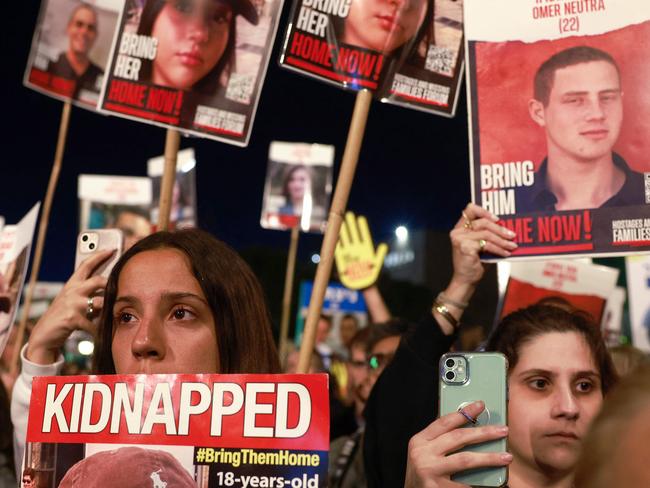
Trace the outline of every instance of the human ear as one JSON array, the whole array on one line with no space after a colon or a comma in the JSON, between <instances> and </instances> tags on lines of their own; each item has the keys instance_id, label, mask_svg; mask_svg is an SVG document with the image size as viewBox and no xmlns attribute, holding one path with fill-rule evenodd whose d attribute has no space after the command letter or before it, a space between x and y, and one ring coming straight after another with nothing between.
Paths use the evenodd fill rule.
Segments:
<instances>
[{"instance_id":1,"label":"human ear","mask_svg":"<svg viewBox=\"0 0 650 488\"><path fill-rule=\"evenodd\" d=\"M538 100L534 99L530 99L528 102L528 106L529 114L533 121L542 127L545 127L545 118L544 107L543 103Z\"/></svg>"}]
</instances>

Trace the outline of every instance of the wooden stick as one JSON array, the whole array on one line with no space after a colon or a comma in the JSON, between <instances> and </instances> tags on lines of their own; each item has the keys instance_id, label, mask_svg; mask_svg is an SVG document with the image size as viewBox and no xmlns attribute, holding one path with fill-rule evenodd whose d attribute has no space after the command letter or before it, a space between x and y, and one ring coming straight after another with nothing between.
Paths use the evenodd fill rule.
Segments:
<instances>
[{"instance_id":1,"label":"wooden stick","mask_svg":"<svg viewBox=\"0 0 650 488\"><path fill-rule=\"evenodd\" d=\"M177 130L167 129L164 156L164 167L161 184L158 219L158 225L157 229L165 231L169 230L173 188L176 177L177 156L180 143L180 134Z\"/></svg>"},{"instance_id":2,"label":"wooden stick","mask_svg":"<svg viewBox=\"0 0 650 488\"><path fill-rule=\"evenodd\" d=\"M280 334L279 345L279 353L283 368L286 366L286 358L288 346L288 333L292 293L293 287L294 275L299 233L299 226L298 224L291 229L291 237L286 270L284 292L282 306L282 310Z\"/></svg>"},{"instance_id":3,"label":"wooden stick","mask_svg":"<svg viewBox=\"0 0 650 488\"><path fill-rule=\"evenodd\" d=\"M29 313L41 263L42 256L53 199L61 169L63 156L66 142L71 110L71 101L66 101L63 106L54 160L39 223L39 228L28 288L26 290L21 319L17 330L16 345L11 359L10 372L13 376L17 374L19 366L20 353L25 336L26 325L29 317Z\"/></svg>"},{"instance_id":4,"label":"wooden stick","mask_svg":"<svg viewBox=\"0 0 650 488\"><path fill-rule=\"evenodd\" d=\"M304 373L308 372L315 343L316 329L320 315L333 263L335 249L355 172L372 98L372 93L364 89L357 93L355 104L341 166L328 218L327 226L320 253L320 260L318 264L304 330L300 351L298 367L298 373Z\"/></svg>"}]
</instances>

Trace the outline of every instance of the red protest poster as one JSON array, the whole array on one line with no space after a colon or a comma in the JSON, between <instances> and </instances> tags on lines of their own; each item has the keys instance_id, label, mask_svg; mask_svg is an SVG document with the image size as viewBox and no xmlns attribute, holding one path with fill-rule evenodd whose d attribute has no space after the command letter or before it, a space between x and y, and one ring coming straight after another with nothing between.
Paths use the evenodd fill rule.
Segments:
<instances>
[{"instance_id":1,"label":"red protest poster","mask_svg":"<svg viewBox=\"0 0 650 488\"><path fill-rule=\"evenodd\" d=\"M573 307L588 312L598 324L602 323L607 300L615 290L619 272L617 269L575 260L546 260L510 263L510 273L506 290L501 300L499 317L500 319L514 311L540 302L552 305Z\"/></svg>"},{"instance_id":2,"label":"red protest poster","mask_svg":"<svg viewBox=\"0 0 650 488\"><path fill-rule=\"evenodd\" d=\"M174 2L159 0L142 0L137 2L128 2L119 29L117 41L111 57L100 99L100 110L116 115L169 128L177 128L192 134L246 147L248 142L282 6L282 0L241 0L235 3L193 0Z\"/></svg>"},{"instance_id":3,"label":"red protest poster","mask_svg":"<svg viewBox=\"0 0 650 488\"><path fill-rule=\"evenodd\" d=\"M111 49L114 42L119 18L126 0L43 0L41 5L24 78L25 85L47 95L63 100L69 100L79 106L92 109L96 107Z\"/></svg>"},{"instance_id":4,"label":"red protest poster","mask_svg":"<svg viewBox=\"0 0 650 488\"><path fill-rule=\"evenodd\" d=\"M614 255L650 250L650 163L647 157L650 146L650 102L645 84L650 72L650 9L644 0L575 1L497 0L490 2L466 0L465 13L470 114L470 145L473 200L503 218L502 223L516 232L519 246L513 257L561 255Z\"/></svg>"},{"instance_id":5,"label":"red protest poster","mask_svg":"<svg viewBox=\"0 0 650 488\"><path fill-rule=\"evenodd\" d=\"M338 86L354 90L369 89L382 101L448 116L454 116L463 64L463 37L462 0L418 0L406 2L359 1L295 0L285 38L280 63L284 67Z\"/></svg>"},{"instance_id":6,"label":"red protest poster","mask_svg":"<svg viewBox=\"0 0 650 488\"><path fill-rule=\"evenodd\" d=\"M129 375L42 377L34 379L31 399L26 453L22 472L33 472L39 481L38 487L118 486L185 487L290 487L315 488L326 486L329 442L329 414L327 375L205 375Z\"/></svg>"}]
</instances>

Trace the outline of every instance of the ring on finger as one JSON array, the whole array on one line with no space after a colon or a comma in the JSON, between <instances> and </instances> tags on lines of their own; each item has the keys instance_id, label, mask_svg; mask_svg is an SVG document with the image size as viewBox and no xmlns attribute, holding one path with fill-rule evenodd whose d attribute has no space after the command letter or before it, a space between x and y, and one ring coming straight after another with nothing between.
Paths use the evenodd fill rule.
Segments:
<instances>
[{"instance_id":1,"label":"ring on finger","mask_svg":"<svg viewBox=\"0 0 650 488\"><path fill-rule=\"evenodd\" d=\"M479 421L478 420L474 418L464 411L464 409L460 408L459 407L458 412L462 415L467 419L467 421L473 424L475 424Z\"/></svg>"},{"instance_id":2,"label":"ring on finger","mask_svg":"<svg viewBox=\"0 0 650 488\"><path fill-rule=\"evenodd\" d=\"M462 215L465 220L464 225L463 223L464 228L472 230L472 222L468 217L464 211L463 210Z\"/></svg>"},{"instance_id":3,"label":"ring on finger","mask_svg":"<svg viewBox=\"0 0 650 488\"><path fill-rule=\"evenodd\" d=\"M86 316L90 318L93 314L94 312L93 297L88 297L87 301Z\"/></svg>"},{"instance_id":4,"label":"ring on finger","mask_svg":"<svg viewBox=\"0 0 650 488\"><path fill-rule=\"evenodd\" d=\"M479 247L479 252L483 252L484 251L487 244L487 242L485 239L481 239L478 241Z\"/></svg>"}]
</instances>

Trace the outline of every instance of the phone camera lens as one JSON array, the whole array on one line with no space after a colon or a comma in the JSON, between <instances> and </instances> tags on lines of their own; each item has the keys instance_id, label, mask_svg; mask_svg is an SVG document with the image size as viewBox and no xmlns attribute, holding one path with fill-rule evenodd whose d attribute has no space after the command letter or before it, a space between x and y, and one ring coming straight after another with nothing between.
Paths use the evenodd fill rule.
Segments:
<instances>
[{"instance_id":1,"label":"phone camera lens","mask_svg":"<svg viewBox=\"0 0 650 488\"><path fill-rule=\"evenodd\" d=\"M448 368L452 368L455 364L455 361L452 359L447 359L445 363L445 364Z\"/></svg>"},{"instance_id":2,"label":"phone camera lens","mask_svg":"<svg viewBox=\"0 0 650 488\"><path fill-rule=\"evenodd\" d=\"M81 238L83 242L87 242L89 237L87 236L89 235L84 235L86 234L82 235L82 238Z\"/></svg>"},{"instance_id":3,"label":"phone camera lens","mask_svg":"<svg viewBox=\"0 0 650 488\"><path fill-rule=\"evenodd\" d=\"M90 243L89 245L89 249L92 250L95 248L95 244L94 243Z\"/></svg>"},{"instance_id":4,"label":"phone camera lens","mask_svg":"<svg viewBox=\"0 0 650 488\"><path fill-rule=\"evenodd\" d=\"M445 375L445 376L447 380L451 381L455 379L455 373L451 371L448 371Z\"/></svg>"}]
</instances>

